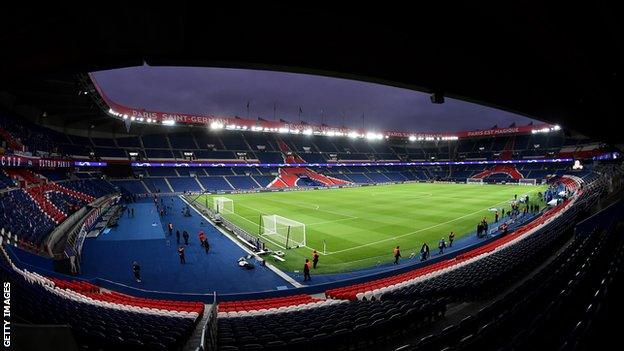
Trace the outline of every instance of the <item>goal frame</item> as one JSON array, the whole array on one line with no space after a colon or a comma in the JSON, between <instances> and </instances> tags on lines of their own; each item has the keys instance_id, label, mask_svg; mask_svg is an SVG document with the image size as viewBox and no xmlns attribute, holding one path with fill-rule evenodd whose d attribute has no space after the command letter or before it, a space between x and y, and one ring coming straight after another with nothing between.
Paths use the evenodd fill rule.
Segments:
<instances>
[{"instance_id":1,"label":"goal frame","mask_svg":"<svg viewBox=\"0 0 624 351\"><path fill-rule=\"evenodd\" d=\"M296 247L306 246L307 242L306 231L306 224L275 214L261 216L262 222L262 228L261 235L272 241L271 236L276 236L280 238L276 244L283 245L284 248L289 249ZM301 228L301 238L293 238L294 233L293 228ZM277 226L282 225L282 230Z\"/></svg>"},{"instance_id":2,"label":"goal frame","mask_svg":"<svg viewBox=\"0 0 624 351\"><path fill-rule=\"evenodd\" d=\"M466 180L466 184L477 185L483 185L485 184L483 180L483 178L467 178Z\"/></svg>"},{"instance_id":3,"label":"goal frame","mask_svg":"<svg viewBox=\"0 0 624 351\"><path fill-rule=\"evenodd\" d=\"M537 179L531 178L521 178L523 179L519 179L517 184L519 185L526 186L533 186L537 185Z\"/></svg>"},{"instance_id":4,"label":"goal frame","mask_svg":"<svg viewBox=\"0 0 624 351\"><path fill-rule=\"evenodd\" d=\"M220 196L218 197L214 197L213 200L214 213L227 214L233 214L234 212L234 203L232 199L225 197ZM227 204L231 204L231 208L226 210L226 206L223 206L223 204Z\"/></svg>"}]
</instances>

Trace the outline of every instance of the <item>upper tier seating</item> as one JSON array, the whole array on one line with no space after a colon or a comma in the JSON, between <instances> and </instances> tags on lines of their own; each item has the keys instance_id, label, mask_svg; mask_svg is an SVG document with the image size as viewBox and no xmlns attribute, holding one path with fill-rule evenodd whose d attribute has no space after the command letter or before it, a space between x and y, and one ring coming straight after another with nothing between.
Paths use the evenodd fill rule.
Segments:
<instances>
[{"instance_id":1,"label":"upper tier seating","mask_svg":"<svg viewBox=\"0 0 624 351\"><path fill-rule=\"evenodd\" d=\"M260 163L277 163L279 164L284 163L284 158L280 152L256 152L257 157Z\"/></svg>"},{"instance_id":2,"label":"upper tier seating","mask_svg":"<svg viewBox=\"0 0 624 351\"><path fill-rule=\"evenodd\" d=\"M112 184L121 188L131 194L144 194L150 192L143 184L141 180L112 180L111 182Z\"/></svg>"},{"instance_id":3,"label":"upper tier seating","mask_svg":"<svg viewBox=\"0 0 624 351\"><path fill-rule=\"evenodd\" d=\"M74 190L83 194L89 195L94 199L116 192L114 188L108 181L101 179L86 179L82 180L78 180L68 181L60 183L60 185L68 189Z\"/></svg>"},{"instance_id":4,"label":"upper tier seating","mask_svg":"<svg viewBox=\"0 0 624 351\"><path fill-rule=\"evenodd\" d=\"M43 176L49 180L52 181L59 181L68 179L68 174L66 170L37 170L37 173Z\"/></svg>"},{"instance_id":5,"label":"upper tier seating","mask_svg":"<svg viewBox=\"0 0 624 351\"><path fill-rule=\"evenodd\" d=\"M147 178L142 180L144 183L152 193L170 193L172 192L168 185L167 184L164 178Z\"/></svg>"},{"instance_id":6,"label":"upper tier seating","mask_svg":"<svg viewBox=\"0 0 624 351\"><path fill-rule=\"evenodd\" d=\"M199 177L197 178L202 184L205 189L209 191L224 190L233 190L233 188L224 177L219 176L215 177Z\"/></svg>"},{"instance_id":7,"label":"upper tier seating","mask_svg":"<svg viewBox=\"0 0 624 351\"><path fill-rule=\"evenodd\" d=\"M164 148L169 149L169 144L165 135L161 134L155 134L153 135L144 135L141 137L143 145L146 149L151 148L158 149L162 149Z\"/></svg>"},{"instance_id":8,"label":"upper tier seating","mask_svg":"<svg viewBox=\"0 0 624 351\"><path fill-rule=\"evenodd\" d=\"M169 183L175 192L195 191L199 192L202 191L200 186L194 177L169 177L167 179Z\"/></svg>"},{"instance_id":9,"label":"upper tier seating","mask_svg":"<svg viewBox=\"0 0 624 351\"><path fill-rule=\"evenodd\" d=\"M159 149L146 149L145 152L147 158L151 160L154 159L175 159L175 158L172 151L171 150Z\"/></svg>"},{"instance_id":10,"label":"upper tier seating","mask_svg":"<svg viewBox=\"0 0 624 351\"><path fill-rule=\"evenodd\" d=\"M259 186L251 177L247 176L226 176L227 181L236 189L251 189L258 188Z\"/></svg>"},{"instance_id":11,"label":"upper tier seating","mask_svg":"<svg viewBox=\"0 0 624 351\"><path fill-rule=\"evenodd\" d=\"M117 138L116 140L117 144L121 147L132 148L139 148L141 147L141 143L139 138L137 137L123 137L121 138Z\"/></svg>"},{"instance_id":12,"label":"upper tier seating","mask_svg":"<svg viewBox=\"0 0 624 351\"><path fill-rule=\"evenodd\" d=\"M169 134L168 137L171 144L172 148L177 149L196 149L198 148L191 134L187 133L182 134Z\"/></svg>"}]
</instances>

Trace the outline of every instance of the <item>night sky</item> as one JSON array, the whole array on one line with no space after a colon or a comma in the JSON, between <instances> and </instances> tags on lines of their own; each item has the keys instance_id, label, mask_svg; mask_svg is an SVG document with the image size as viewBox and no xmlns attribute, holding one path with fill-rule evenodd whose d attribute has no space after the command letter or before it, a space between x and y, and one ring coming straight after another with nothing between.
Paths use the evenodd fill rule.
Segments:
<instances>
[{"instance_id":1,"label":"night sky","mask_svg":"<svg viewBox=\"0 0 624 351\"><path fill-rule=\"evenodd\" d=\"M428 94L410 90L357 81L309 75L255 70L181 67L144 67L137 67L97 72L94 75L102 89L113 101L129 107L166 112L247 117L247 102L249 102L249 118L261 117L269 120L280 118L294 122L299 121L299 106L303 111L301 118L305 122L320 124L322 119L326 124L338 126L344 125L355 128L364 127L369 130L393 130L423 132L487 129L495 125L506 127L514 122L520 125L529 123L531 119L504 111L447 98L444 104L431 104Z\"/></svg>"}]
</instances>

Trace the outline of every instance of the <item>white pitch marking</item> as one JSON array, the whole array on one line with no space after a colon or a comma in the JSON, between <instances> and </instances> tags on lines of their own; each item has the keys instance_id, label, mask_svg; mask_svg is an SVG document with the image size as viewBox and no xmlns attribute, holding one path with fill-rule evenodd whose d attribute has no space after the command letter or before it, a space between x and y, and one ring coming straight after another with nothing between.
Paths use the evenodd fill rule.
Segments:
<instances>
[{"instance_id":1,"label":"white pitch marking","mask_svg":"<svg viewBox=\"0 0 624 351\"><path fill-rule=\"evenodd\" d=\"M327 224L332 223L343 221L351 221L349 220L359 219L359 217L355 217L351 218L346 218L334 220L323 221L306 224L306 226L310 226Z\"/></svg>"},{"instance_id":2,"label":"white pitch marking","mask_svg":"<svg viewBox=\"0 0 624 351\"><path fill-rule=\"evenodd\" d=\"M356 246L341 250L326 253L326 255L330 255L334 254L353 250L373 245L384 242L398 239L406 236L410 236L414 234L434 228L438 227L445 224L451 223L463 218L470 216L488 209L492 207L504 203L506 203L510 200L505 200L490 206L476 211L456 218L445 222L439 223L429 227L406 233L401 235L372 242L361 245ZM533 191L528 193L533 193L538 190Z\"/></svg>"}]
</instances>

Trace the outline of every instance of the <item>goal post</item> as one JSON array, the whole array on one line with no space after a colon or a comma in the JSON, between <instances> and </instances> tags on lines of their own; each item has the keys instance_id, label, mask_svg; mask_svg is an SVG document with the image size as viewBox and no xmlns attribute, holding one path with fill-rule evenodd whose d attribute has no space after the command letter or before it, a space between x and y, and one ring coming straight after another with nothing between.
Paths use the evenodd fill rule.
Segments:
<instances>
[{"instance_id":1,"label":"goal post","mask_svg":"<svg viewBox=\"0 0 624 351\"><path fill-rule=\"evenodd\" d=\"M287 249L294 248L306 245L306 229L305 224L277 215L262 215L262 236L266 236L270 240L278 244L283 246Z\"/></svg>"},{"instance_id":2,"label":"goal post","mask_svg":"<svg viewBox=\"0 0 624 351\"><path fill-rule=\"evenodd\" d=\"M480 185L484 185L483 178L467 178L466 183L467 184Z\"/></svg>"},{"instance_id":3,"label":"goal post","mask_svg":"<svg viewBox=\"0 0 624 351\"><path fill-rule=\"evenodd\" d=\"M215 213L226 214L230 214L234 213L234 207L233 200L226 197L215 197L213 200L213 205Z\"/></svg>"},{"instance_id":4,"label":"goal post","mask_svg":"<svg viewBox=\"0 0 624 351\"><path fill-rule=\"evenodd\" d=\"M518 180L518 185L537 185L537 179L525 178L523 178Z\"/></svg>"}]
</instances>

